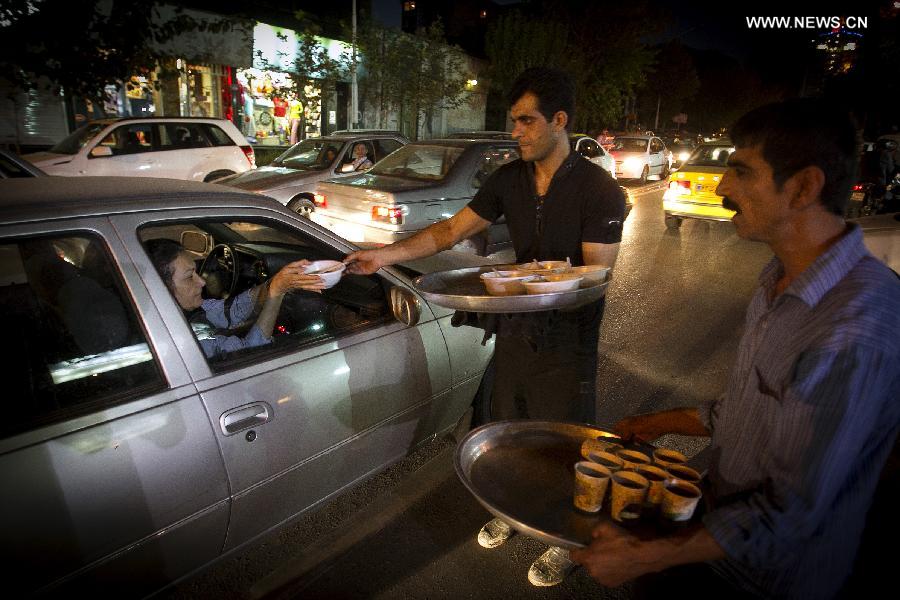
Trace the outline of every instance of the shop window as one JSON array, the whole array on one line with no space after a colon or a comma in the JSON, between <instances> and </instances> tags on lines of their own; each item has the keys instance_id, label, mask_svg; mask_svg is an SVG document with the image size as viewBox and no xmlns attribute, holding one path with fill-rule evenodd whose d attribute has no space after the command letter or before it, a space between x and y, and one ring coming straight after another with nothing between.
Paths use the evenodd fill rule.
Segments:
<instances>
[{"instance_id":1,"label":"shop window","mask_svg":"<svg viewBox=\"0 0 900 600\"><path fill-rule=\"evenodd\" d=\"M165 382L150 350L135 313L101 239L92 234L80 233L76 235L22 239L0 243L0 324L10 345L6 354L7 394L17 400L10 405L0 430L0 437L78 415L114 403L162 389Z\"/></svg>"}]
</instances>

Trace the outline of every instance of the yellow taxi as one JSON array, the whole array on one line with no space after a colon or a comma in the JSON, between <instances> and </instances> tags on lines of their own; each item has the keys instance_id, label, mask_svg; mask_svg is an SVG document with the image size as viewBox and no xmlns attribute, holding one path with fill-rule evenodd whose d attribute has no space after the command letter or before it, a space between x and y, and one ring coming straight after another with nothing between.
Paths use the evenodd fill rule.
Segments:
<instances>
[{"instance_id":1,"label":"yellow taxi","mask_svg":"<svg viewBox=\"0 0 900 600\"><path fill-rule=\"evenodd\" d=\"M734 152L734 147L729 140L720 138L715 141L700 144L679 169L670 175L668 188L663 197L663 205L667 227L676 228L680 226L683 219L688 218L722 221L730 221L735 212L722 207L722 197L716 194L716 189L727 168L728 157Z\"/></svg>"}]
</instances>

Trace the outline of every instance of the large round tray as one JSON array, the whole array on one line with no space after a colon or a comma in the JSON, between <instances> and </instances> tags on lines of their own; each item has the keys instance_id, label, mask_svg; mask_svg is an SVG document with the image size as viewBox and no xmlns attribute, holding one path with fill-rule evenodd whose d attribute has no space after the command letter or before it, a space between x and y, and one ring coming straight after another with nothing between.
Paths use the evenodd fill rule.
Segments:
<instances>
[{"instance_id":1,"label":"large round tray","mask_svg":"<svg viewBox=\"0 0 900 600\"><path fill-rule=\"evenodd\" d=\"M455 468L462 482L485 508L520 532L549 544L567 548L584 547L590 543L592 530L604 516L581 513L573 506L574 466L581 459L580 448L584 439L601 437L618 438L613 434L586 425L531 420L525 421L504 421L487 424L472 431L460 442L455 455Z\"/></svg>"},{"instance_id":2,"label":"large round tray","mask_svg":"<svg viewBox=\"0 0 900 600\"><path fill-rule=\"evenodd\" d=\"M418 277L413 281L414 288L427 300L440 306L452 309L485 313L517 313L576 308L596 301L605 295L609 283L609 279L599 284L593 284L571 291L528 295L498 296L488 295L484 285L480 278L481 274L492 270L497 267L488 266L457 269L426 274Z\"/></svg>"}]
</instances>

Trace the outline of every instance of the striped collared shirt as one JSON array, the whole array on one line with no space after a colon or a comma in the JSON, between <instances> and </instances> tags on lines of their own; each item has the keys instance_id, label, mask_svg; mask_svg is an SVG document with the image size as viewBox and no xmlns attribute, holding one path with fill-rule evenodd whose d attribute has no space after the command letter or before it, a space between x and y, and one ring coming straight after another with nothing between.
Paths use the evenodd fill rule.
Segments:
<instances>
[{"instance_id":1,"label":"striped collared shirt","mask_svg":"<svg viewBox=\"0 0 900 600\"><path fill-rule=\"evenodd\" d=\"M732 580L761 596L791 598L827 598L835 595L850 572L878 478L900 427L900 279L865 249L860 228L850 224L847 233L776 297L773 290L784 269L777 257L764 269L747 313L745 329L725 396L700 411L712 433L713 458L709 476L713 508L702 522L729 557L714 564Z\"/></svg>"}]
</instances>

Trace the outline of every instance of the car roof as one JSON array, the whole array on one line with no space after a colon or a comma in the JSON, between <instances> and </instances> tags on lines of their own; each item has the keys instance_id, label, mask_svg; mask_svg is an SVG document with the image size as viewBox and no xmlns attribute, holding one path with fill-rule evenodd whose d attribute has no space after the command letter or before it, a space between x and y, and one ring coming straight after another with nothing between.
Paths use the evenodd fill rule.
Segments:
<instances>
[{"instance_id":1,"label":"car roof","mask_svg":"<svg viewBox=\"0 0 900 600\"><path fill-rule=\"evenodd\" d=\"M705 141L700 144L702 146L732 146L734 145L729 138L718 138L715 140L709 141Z\"/></svg>"},{"instance_id":2,"label":"car roof","mask_svg":"<svg viewBox=\"0 0 900 600\"><path fill-rule=\"evenodd\" d=\"M619 135L615 136L615 139L637 139L648 140L658 136L653 136L633 134L627 135Z\"/></svg>"},{"instance_id":3,"label":"car roof","mask_svg":"<svg viewBox=\"0 0 900 600\"><path fill-rule=\"evenodd\" d=\"M99 177L51 177L8 179L0 182L0 220L5 224L105 215L129 212L142 212L162 209L228 207L273 207L278 203L265 197L221 185L191 181L157 178L129 177Z\"/></svg>"}]
</instances>

